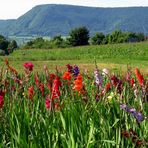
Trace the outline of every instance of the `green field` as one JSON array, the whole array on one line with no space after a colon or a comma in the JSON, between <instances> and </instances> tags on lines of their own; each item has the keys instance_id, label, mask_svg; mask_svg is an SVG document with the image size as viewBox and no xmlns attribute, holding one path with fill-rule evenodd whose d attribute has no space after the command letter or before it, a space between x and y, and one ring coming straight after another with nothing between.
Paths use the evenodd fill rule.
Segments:
<instances>
[{"instance_id":1,"label":"green field","mask_svg":"<svg viewBox=\"0 0 148 148\"><path fill-rule=\"evenodd\" d=\"M143 43L115 44L111 45L91 46L84 46L71 48L61 49L53 49L45 50L45 49L19 50L14 51L11 55L3 57L0 57L0 62L2 66L2 64L4 59L7 58L16 68L16 69L20 71L23 70L22 64L26 61L33 61L33 62L35 66L35 71L40 71L43 66L46 65L50 67L51 69L55 69L56 65L60 66L58 67L62 69L64 65L68 63L73 64L78 64L82 69L86 68L91 70L94 69L95 65L95 59L98 64L99 67L102 68L107 67L111 69L117 69L124 70L128 67L126 66L129 65L134 68L139 67L143 72L148 73L148 42L141 42Z\"/></svg>"}]
</instances>

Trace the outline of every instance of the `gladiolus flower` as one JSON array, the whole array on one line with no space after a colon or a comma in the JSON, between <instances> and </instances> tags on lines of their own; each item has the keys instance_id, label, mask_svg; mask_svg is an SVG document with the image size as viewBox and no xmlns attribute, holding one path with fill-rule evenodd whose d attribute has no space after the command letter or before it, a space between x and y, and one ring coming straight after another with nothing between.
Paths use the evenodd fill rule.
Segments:
<instances>
[{"instance_id":1,"label":"gladiolus flower","mask_svg":"<svg viewBox=\"0 0 148 148\"><path fill-rule=\"evenodd\" d=\"M44 84L42 82L39 87L43 97L44 97Z\"/></svg>"},{"instance_id":2,"label":"gladiolus flower","mask_svg":"<svg viewBox=\"0 0 148 148\"><path fill-rule=\"evenodd\" d=\"M59 98L60 97L60 93L59 88L61 86L60 77L56 76L56 78L53 82L52 93L52 99Z\"/></svg>"},{"instance_id":3,"label":"gladiolus flower","mask_svg":"<svg viewBox=\"0 0 148 148\"><path fill-rule=\"evenodd\" d=\"M51 99L48 97L47 96L45 103L46 109L50 109L51 107Z\"/></svg>"},{"instance_id":4,"label":"gladiolus flower","mask_svg":"<svg viewBox=\"0 0 148 148\"><path fill-rule=\"evenodd\" d=\"M8 59L5 59L5 63L8 67L9 63Z\"/></svg>"},{"instance_id":5,"label":"gladiolus flower","mask_svg":"<svg viewBox=\"0 0 148 148\"><path fill-rule=\"evenodd\" d=\"M108 92L111 88L111 84L109 83L107 83L105 87L105 92Z\"/></svg>"},{"instance_id":6,"label":"gladiolus flower","mask_svg":"<svg viewBox=\"0 0 148 148\"><path fill-rule=\"evenodd\" d=\"M102 87L103 79L100 73L99 74L99 70L98 69L94 71L95 82L96 84L97 85Z\"/></svg>"},{"instance_id":7,"label":"gladiolus flower","mask_svg":"<svg viewBox=\"0 0 148 148\"><path fill-rule=\"evenodd\" d=\"M32 100L34 91L34 87L32 86L28 88L28 91L29 99Z\"/></svg>"},{"instance_id":8,"label":"gladiolus flower","mask_svg":"<svg viewBox=\"0 0 148 148\"><path fill-rule=\"evenodd\" d=\"M2 108L4 104L4 97L2 96L0 96L0 108Z\"/></svg>"},{"instance_id":9,"label":"gladiolus flower","mask_svg":"<svg viewBox=\"0 0 148 148\"><path fill-rule=\"evenodd\" d=\"M67 66L68 72L73 73L73 67L69 64L65 65Z\"/></svg>"},{"instance_id":10,"label":"gladiolus flower","mask_svg":"<svg viewBox=\"0 0 148 148\"><path fill-rule=\"evenodd\" d=\"M0 92L0 108L2 108L4 104L4 99L5 93L1 91Z\"/></svg>"},{"instance_id":11,"label":"gladiolus flower","mask_svg":"<svg viewBox=\"0 0 148 148\"><path fill-rule=\"evenodd\" d=\"M127 131L123 131L122 134L124 137L129 138L130 138L130 133Z\"/></svg>"},{"instance_id":12,"label":"gladiolus flower","mask_svg":"<svg viewBox=\"0 0 148 148\"><path fill-rule=\"evenodd\" d=\"M114 75L111 77L111 81L114 87L117 87L118 93L120 93L120 95L123 89L123 84L121 80L119 79Z\"/></svg>"},{"instance_id":13,"label":"gladiolus flower","mask_svg":"<svg viewBox=\"0 0 148 148\"><path fill-rule=\"evenodd\" d=\"M32 62L27 62L23 65L24 67L24 68L30 71L33 71L33 68L34 66Z\"/></svg>"},{"instance_id":14,"label":"gladiolus flower","mask_svg":"<svg viewBox=\"0 0 148 148\"><path fill-rule=\"evenodd\" d=\"M138 80L140 85L142 86L144 83L144 79L140 72L138 68L135 69L135 74Z\"/></svg>"},{"instance_id":15,"label":"gladiolus flower","mask_svg":"<svg viewBox=\"0 0 148 148\"><path fill-rule=\"evenodd\" d=\"M134 78L133 77L130 81L131 86L133 87L135 82Z\"/></svg>"},{"instance_id":16,"label":"gladiolus flower","mask_svg":"<svg viewBox=\"0 0 148 148\"><path fill-rule=\"evenodd\" d=\"M74 82L74 87L72 88L76 90L76 91L80 92L83 87L83 84L82 83L83 79L82 75L79 74Z\"/></svg>"},{"instance_id":17,"label":"gladiolus flower","mask_svg":"<svg viewBox=\"0 0 148 148\"><path fill-rule=\"evenodd\" d=\"M73 73L75 77L77 77L80 71L78 66L75 65L73 69Z\"/></svg>"},{"instance_id":18,"label":"gladiolus flower","mask_svg":"<svg viewBox=\"0 0 148 148\"><path fill-rule=\"evenodd\" d=\"M104 76L109 75L109 70L105 68L102 70L102 75Z\"/></svg>"},{"instance_id":19,"label":"gladiolus flower","mask_svg":"<svg viewBox=\"0 0 148 148\"><path fill-rule=\"evenodd\" d=\"M48 76L50 77L50 81L53 81L55 77L55 74L52 73Z\"/></svg>"},{"instance_id":20,"label":"gladiolus flower","mask_svg":"<svg viewBox=\"0 0 148 148\"><path fill-rule=\"evenodd\" d=\"M40 82L39 77L37 73L34 77L34 79L36 86L40 86L39 85Z\"/></svg>"},{"instance_id":21,"label":"gladiolus flower","mask_svg":"<svg viewBox=\"0 0 148 148\"><path fill-rule=\"evenodd\" d=\"M62 78L64 79L62 80L71 80L71 73L70 72L66 72L64 73Z\"/></svg>"},{"instance_id":22,"label":"gladiolus flower","mask_svg":"<svg viewBox=\"0 0 148 148\"><path fill-rule=\"evenodd\" d=\"M122 104L121 103L120 108L133 115L139 123L143 121L144 119L143 115L139 112L137 112L135 108L129 108L126 104Z\"/></svg>"},{"instance_id":23,"label":"gladiolus flower","mask_svg":"<svg viewBox=\"0 0 148 148\"><path fill-rule=\"evenodd\" d=\"M16 76L18 73L15 68L12 67L8 65L8 67L11 73L15 74Z\"/></svg>"}]
</instances>

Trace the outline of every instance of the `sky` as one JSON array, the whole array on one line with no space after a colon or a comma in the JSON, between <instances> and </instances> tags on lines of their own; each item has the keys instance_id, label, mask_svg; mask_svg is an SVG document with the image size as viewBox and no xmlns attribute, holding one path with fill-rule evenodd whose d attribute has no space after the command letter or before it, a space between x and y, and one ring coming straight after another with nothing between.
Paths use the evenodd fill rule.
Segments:
<instances>
[{"instance_id":1,"label":"sky","mask_svg":"<svg viewBox=\"0 0 148 148\"><path fill-rule=\"evenodd\" d=\"M28 11L33 7L40 4L65 4L80 5L85 6L102 7L121 7L138 6L148 6L148 0L0 0L0 19L15 19L22 15Z\"/></svg>"}]
</instances>

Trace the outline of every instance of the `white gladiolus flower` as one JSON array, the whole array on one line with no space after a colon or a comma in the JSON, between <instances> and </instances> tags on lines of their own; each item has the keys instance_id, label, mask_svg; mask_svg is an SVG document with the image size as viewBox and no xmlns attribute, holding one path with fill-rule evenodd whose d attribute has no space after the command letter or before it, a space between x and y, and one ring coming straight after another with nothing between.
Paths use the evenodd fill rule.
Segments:
<instances>
[{"instance_id":1,"label":"white gladiolus flower","mask_svg":"<svg viewBox=\"0 0 148 148\"><path fill-rule=\"evenodd\" d=\"M109 75L109 70L106 68L105 67L102 71L102 75L104 76Z\"/></svg>"}]
</instances>

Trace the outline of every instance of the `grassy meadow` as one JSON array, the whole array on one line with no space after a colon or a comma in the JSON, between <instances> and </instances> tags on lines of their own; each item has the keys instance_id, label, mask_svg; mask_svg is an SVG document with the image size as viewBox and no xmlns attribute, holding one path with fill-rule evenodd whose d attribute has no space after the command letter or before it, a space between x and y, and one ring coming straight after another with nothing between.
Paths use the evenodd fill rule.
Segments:
<instances>
[{"instance_id":1,"label":"grassy meadow","mask_svg":"<svg viewBox=\"0 0 148 148\"><path fill-rule=\"evenodd\" d=\"M118 44L109 45L91 46L84 46L71 48L61 49L53 49L47 50L43 49L21 50L22 49L18 50L15 51L7 57L8 56L2 57L0 57L0 63L2 66L4 58L8 58L9 61L15 66L17 70L22 71L23 71L22 64L26 61L33 61L33 62L35 66L35 71L40 71L44 65L47 65L51 70L55 70L56 64L61 70L67 63L74 64L78 64L81 68L83 70L87 68L87 69L92 70L95 68L95 61L97 62L99 67L102 68L106 67L113 70L121 70L126 71L127 67L127 65L129 65L134 68L139 67L144 73L148 73L148 42L142 42L140 43Z\"/></svg>"}]
</instances>

